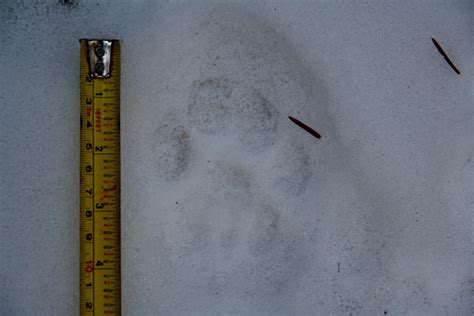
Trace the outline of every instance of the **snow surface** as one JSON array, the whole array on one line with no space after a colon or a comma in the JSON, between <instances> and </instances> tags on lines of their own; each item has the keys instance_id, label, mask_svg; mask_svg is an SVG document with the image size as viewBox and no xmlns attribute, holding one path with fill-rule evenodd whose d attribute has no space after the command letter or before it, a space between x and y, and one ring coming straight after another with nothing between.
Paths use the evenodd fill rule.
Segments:
<instances>
[{"instance_id":1,"label":"snow surface","mask_svg":"<svg viewBox=\"0 0 474 316\"><path fill-rule=\"evenodd\" d=\"M122 42L122 239L123 315L253 314L386 315L469 315L474 313L474 88L474 6L472 1L169 1L3 0L0 4L0 103L2 107L0 130L1 203L0 224L0 315L77 315L79 311L79 80L79 38L119 38ZM430 37L436 37L462 72L457 76L434 48ZM323 138L315 139L287 119L291 114L318 130Z\"/></svg>"}]
</instances>

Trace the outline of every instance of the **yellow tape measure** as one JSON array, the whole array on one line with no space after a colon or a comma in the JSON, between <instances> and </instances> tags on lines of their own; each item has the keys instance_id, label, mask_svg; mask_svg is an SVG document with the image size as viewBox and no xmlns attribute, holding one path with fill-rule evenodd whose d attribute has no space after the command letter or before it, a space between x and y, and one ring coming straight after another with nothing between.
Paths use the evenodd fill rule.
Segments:
<instances>
[{"instance_id":1,"label":"yellow tape measure","mask_svg":"<svg viewBox=\"0 0 474 316\"><path fill-rule=\"evenodd\" d=\"M119 129L120 109L120 43L116 40L92 40L80 39L80 104L81 116L80 157L80 309L81 315L119 315L121 310L120 253L120 133Z\"/></svg>"}]
</instances>

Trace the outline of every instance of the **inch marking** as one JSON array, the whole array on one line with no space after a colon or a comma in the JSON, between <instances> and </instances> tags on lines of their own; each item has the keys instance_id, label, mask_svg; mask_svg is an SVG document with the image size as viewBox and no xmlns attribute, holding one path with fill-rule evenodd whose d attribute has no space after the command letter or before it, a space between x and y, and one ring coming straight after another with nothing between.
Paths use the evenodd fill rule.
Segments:
<instances>
[{"instance_id":1,"label":"inch marking","mask_svg":"<svg viewBox=\"0 0 474 316\"><path fill-rule=\"evenodd\" d=\"M110 76L97 78L89 75L88 57L87 53L91 41L81 39L81 91L80 95L81 105L81 121L80 174L81 178L80 189L80 220L81 264L80 287L81 294L80 315L120 315L120 172L120 138L119 123L120 55L118 42L102 41L94 41L99 48L102 42L111 43L112 57Z\"/></svg>"}]
</instances>

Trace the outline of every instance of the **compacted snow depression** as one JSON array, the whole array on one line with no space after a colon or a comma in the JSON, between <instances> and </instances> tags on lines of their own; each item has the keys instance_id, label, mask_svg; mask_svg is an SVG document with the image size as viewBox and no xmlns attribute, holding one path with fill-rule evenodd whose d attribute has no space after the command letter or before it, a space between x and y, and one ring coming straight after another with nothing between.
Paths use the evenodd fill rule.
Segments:
<instances>
[{"instance_id":1,"label":"compacted snow depression","mask_svg":"<svg viewBox=\"0 0 474 316\"><path fill-rule=\"evenodd\" d=\"M474 313L474 140L473 59L474 5L469 1L231 1L4 1L0 5L1 106L1 207L0 315L78 315L79 269L79 38L119 38L122 42L122 306L124 315L173 315L208 314L297 315L468 315ZM448 66L431 42L431 35L437 38L461 71L459 76ZM287 119L290 114L317 130L323 136L318 140Z\"/></svg>"}]
</instances>

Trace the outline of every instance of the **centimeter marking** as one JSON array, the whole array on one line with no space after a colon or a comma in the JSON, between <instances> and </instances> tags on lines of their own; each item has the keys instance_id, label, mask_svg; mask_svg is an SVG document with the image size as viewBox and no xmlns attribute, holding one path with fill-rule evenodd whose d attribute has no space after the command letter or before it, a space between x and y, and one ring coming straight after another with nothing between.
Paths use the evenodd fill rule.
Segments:
<instances>
[{"instance_id":1,"label":"centimeter marking","mask_svg":"<svg viewBox=\"0 0 474 316\"><path fill-rule=\"evenodd\" d=\"M95 78L90 74L88 40L80 39L80 85L81 89L80 100L81 117L80 162L80 309L81 315L121 315L120 243L120 91L120 47L118 41L113 41L112 47L111 76L107 78Z\"/></svg>"}]
</instances>

